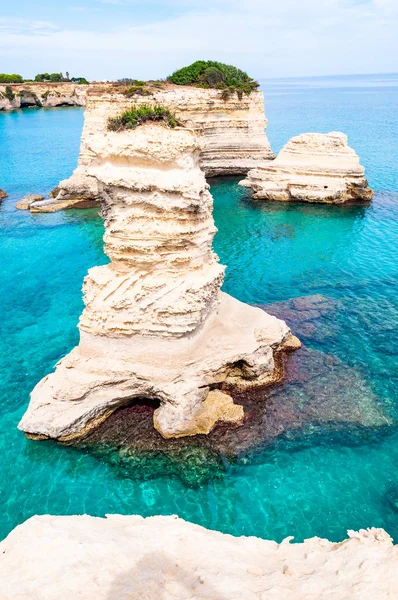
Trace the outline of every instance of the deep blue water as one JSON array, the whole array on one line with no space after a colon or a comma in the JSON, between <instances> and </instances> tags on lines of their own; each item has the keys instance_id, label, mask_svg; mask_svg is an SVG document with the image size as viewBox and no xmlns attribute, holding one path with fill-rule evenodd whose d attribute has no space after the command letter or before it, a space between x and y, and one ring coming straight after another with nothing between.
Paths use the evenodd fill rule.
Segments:
<instances>
[{"instance_id":1,"label":"deep blue water","mask_svg":"<svg viewBox=\"0 0 398 600\"><path fill-rule=\"evenodd\" d=\"M360 415L368 415L371 426L374 410L385 416L385 427L367 426L353 439L349 427L337 436L325 429L324 434L287 438L256 454L255 459L228 466L224 476L194 489L173 476L141 481L123 477L111 465L79 450L26 440L15 427L27 404L30 390L78 340L76 324L82 308L81 284L88 267L106 261L102 251L102 223L95 210L36 215L13 208L22 194L47 192L70 173L76 165L83 115L80 109L27 110L0 115L0 186L10 194L0 207L0 241L2 317L0 321L0 452L2 463L0 478L1 536L34 513L71 514L139 513L144 515L174 513L203 525L236 534L251 534L279 540L289 534L301 539L315 535L342 540L348 527L384 526L398 541L398 445L397 344L398 311L397 286L398 196L398 76L384 80L380 77L276 81L264 83L270 139L276 152L292 135L307 131L343 130L360 156L376 193L371 207L349 208L296 205L254 204L234 178L212 183L218 232L214 244L222 262L228 266L224 289L247 303L265 304L319 294L336 303L326 318L307 314L311 327L301 333L308 348L334 356L354 371L362 383L354 389L349 380L341 382L343 402L357 403ZM328 397L328 381L319 378L316 388ZM334 388L329 402L334 402Z\"/></svg>"}]
</instances>

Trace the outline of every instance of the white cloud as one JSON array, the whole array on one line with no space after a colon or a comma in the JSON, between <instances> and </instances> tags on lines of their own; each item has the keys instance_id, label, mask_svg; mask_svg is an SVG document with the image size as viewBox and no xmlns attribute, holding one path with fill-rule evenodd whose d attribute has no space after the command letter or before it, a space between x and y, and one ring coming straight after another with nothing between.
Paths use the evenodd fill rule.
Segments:
<instances>
[{"instance_id":1,"label":"white cloud","mask_svg":"<svg viewBox=\"0 0 398 600\"><path fill-rule=\"evenodd\" d=\"M59 30L58 26L52 23L46 21L17 19L10 19L0 18L0 33L6 35L14 36L23 35L45 35L53 32Z\"/></svg>"},{"instance_id":2,"label":"white cloud","mask_svg":"<svg viewBox=\"0 0 398 600\"><path fill-rule=\"evenodd\" d=\"M179 16L160 21L156 21L156 12L152 12L151 21L143 25L126 24L110 31L56 30L52 24L42 24L42 29L33 27L1 29L0 44L0 56L6 53L11 64L7 71L23 71L21 64L27 64L25 58L29 56L30 74L42 70L66 70L99 79L128 76L140 78L163 77L176 68L199 58L212 58L237 65L259 78L268 77L322 74L384 72L396 70L398 52L396 0L372 0L365 2L354 0L279 0L245 0L229 0L228 4L222 0L203 0L201 9L195 9L195 0L172 0L173 5L182 4L187 9ZM47 35L35 35L40 30Z\"/></svg>"}]
</instances>

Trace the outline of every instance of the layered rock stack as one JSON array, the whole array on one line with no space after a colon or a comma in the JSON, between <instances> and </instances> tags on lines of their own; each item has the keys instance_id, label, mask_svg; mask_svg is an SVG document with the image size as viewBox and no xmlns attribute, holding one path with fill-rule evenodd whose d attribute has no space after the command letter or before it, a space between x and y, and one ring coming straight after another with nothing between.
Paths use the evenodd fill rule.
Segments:
<instances>
[{"instance_id":1,"label":"layered rock stack","mask_svg":"<svg viewBox=\"0 0 398 600\"><path fill-rule=\"evenodd\" d=\"M359 158L353 149L348 146L347 135L337 132L326 134L320 134L310 133L297 136L291 139L282 149L275 160L260 166L249 172L246 179L239 184L251 188L255 199L262 199L287 202L291 201L336 204L366 202L371 200L373 193L366 182L364 169L359 162Z\"/></svg>"},{"instance_id":2,"label":"layered rock stack","mask_svg":"<svg viewBox=\"0 0 398 600\"><path fill-rule=\"evenodd\" d=\"M162 104L170 107L183 125L201 133L200 165L208 177L214 176L243 174L275 157L265 133L267 122L264 115L264 99L261 91L255 90L249 95L243 95L240 99L236 92L224 100L220 90L162 84L161 88L151 88L150 95L127 97L121 92L121 88L106 86L102 89L97 86L90 87L87 92L87 108L82 136L78 167L70 178L61 182L50 195L50 200L35 203L30 209L35 212L50 212L66 208L84 208L96 205L101 200L97 183L88 173L88 168L98 160L91 147L92 139L106 131L108 118L129 108L133 105L148 104Z\"/></svg>"},{"instance_id":3,"label":"layered rock stack","mask_svg":"<svg viewBox=\"0 0 398 600\"><path fill-rule=\"evenodd\" d=\"M105 222L105 250L111 261L109 265L91 268L83 284L85 308L80 320L80 343L72 352L57 364L55 372L43 379L32 392L30 406L18 427L31 435L63 439L79 435L104 419L117 408L139 398L155 400L161 405L155 412L155 427L166 437L208 432L217 420L236 423L243 415L225 394L213 388L245 382L250 385L271 382L274 377L274 352L295 345L287 324L257 308L247 306L220 291L224 271L212 249L212 240L216 230L212 216L212 198L199 164L200 141L194 131L182 128L170 129L163 125L150 123L129 131L111 132L102 129L86 138L86 147L91 153L91 163L87 167L87 176L98 185Z\"/></svg>"}]
</instances>

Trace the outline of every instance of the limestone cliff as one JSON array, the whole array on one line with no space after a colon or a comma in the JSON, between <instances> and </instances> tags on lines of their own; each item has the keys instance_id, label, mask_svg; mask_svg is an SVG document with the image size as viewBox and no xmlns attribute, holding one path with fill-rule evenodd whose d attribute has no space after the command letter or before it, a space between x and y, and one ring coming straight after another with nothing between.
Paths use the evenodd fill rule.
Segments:
<instances>
[{"instance_id":1,"label":"limestone cliff","mask_svg":"<svg viewBox=\"0 0 398 600\"><path fill-rule=\"evenodd\" d=\"M37 83L15 84L0 84L0 111L5 111L28 107L45 107L50 108L60 106L84 106L86 99L86 93L89 86L72 83L62 82L64 83Z\"/></svg>"},{"instance_id":2,"label":"limestone cliff","mask_svg":"<svg viewBox=\"0 0 398 600\"><path fill-rule=\"evenodd\" d=\"M372 197L372 191L368 186L364 169L359 162L359 158L353 149L348 146L347 135L337 132L326 134L305 134L294 137L284 146L274 161L261 165L248 173L247 178L239 184L251 188L255 199L263 199L279 201L298 201L340 204L344 203L369 201Z\"/></svg>"},{"instance_id":3,"label":"limestone cliff","mask_svg":"<svg viewBox=\"0 0 398 600\"><path fill-rule=\"evenodd\" d=\"M59 600L81 598L85 600L206 600L315 600L330 598L334 600L381 600L398 597L398 549L384 530L375 528L358 532L348 531L349 538L338 544L316 537L294 545L289 537L281 543L250 537L236 537L205 529L172 516L143 518L139 516L108 515L106 519L87 516L45 516L33 517L12 531L0 545L0 597L5 600Z\"/></svg>"},{"instance_id":4,"label":"limestone cliff","mask_svg":"<svg viewBox=\"0 0 398 600\"><path fill-rule=\"evenodd\" d=\"M131 131L113 132L96 128L94 116L99 115L99 128L108 109L102 103L89 121L91 135L86 137L81 161L87 160L86 176L96 183L102 200L105 223L105 251L111 260L109 265L91 268L84 284L85 309L80 320L80 345L56 365L56 371L43 379L33 391L29 408L18 427L29 434L60 438L77 435L103 419L118 407L138 398L151 398L161 402L154 416L156 427L165 437L187 435L208 431L218 419L235 422L239 416L233 404L226 402L225 394L212 395L214 386L232 384L242 381L251 384L271 382L274 376L274 351L291 346L292 337L286 324L258 309L243 304L220 291L224 271L212 249L212 240L216 230L212 216L212 199L199 163L200 141L195 131L184 128L171 129L159 124L145 124Z\"/></svg>"},{"instance_id":5,"label":"limestone cliff","mask_svg":"<svg viewBox=\"0 0 398 600\"><path fill-rule=\"evenodd\" d=\"M203 134L201 140L200 164L207 176L242 174L274 157L265 133L267 122L264 115L264 99L261 91L254 91L249 95L245 95L240 99L236 93L224 100L220 90L195 88L163 84L159 87L152 87L149 95L127 98L118 86L90 86L87 95L85 121L82 136L78 167L70 178L61 182L51 195L51 200L33 204L31 211L47 212L72 207L78 208L92 205L99 200L97 183L92 178L88 178L88 167L97 160L92 148L97 136L103 136L107 126L108 119L134 105L145 104L161 104L169 107L184 126L194 129Z\"/></svg>"}]
</instances>

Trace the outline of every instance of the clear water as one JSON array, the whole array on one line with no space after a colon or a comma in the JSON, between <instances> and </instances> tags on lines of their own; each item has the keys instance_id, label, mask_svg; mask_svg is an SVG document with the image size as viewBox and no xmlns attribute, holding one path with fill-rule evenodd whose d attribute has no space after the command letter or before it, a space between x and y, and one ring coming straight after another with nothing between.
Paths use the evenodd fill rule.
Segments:
<instances>
[{"instance_id":1,"label":"clear water","mask_svg":"<svg viewBox=\"0 0 398 600\"><path fill-rule=\"evenodd\" d=\"M278 540L292 534L299 540L316 534L335 540L344 538L346 529L383 525L398 541L398 461L397 328L398 324L397 273L398 201L397 157L398 123L398 78L392 78L393 83L376 80L272 82L265 84L270 139L276 151L292 135L305 131L345 130L367 169L371 185L378 191L370 208L345 208L252 204L234 178L212 183L218 232L214 245L223 263L229 264L224 289L244 301L261 304L316 294L339 300L331 319L339 335L308 333L304 341L311 348L334 355L359 371L390 420L390 424L376 435L372 428L364 429L359 441L325 431L323 436L307 434L301 440L285 438L257 454L255 460L228 466L224 476L197 488L188 487L176 477L159 477L141 482L123 476L110 465L80 450L27 440L15 427L27 404L30 390L78 340L76 324L82 308L81 284L88 267L107 261L102 251L102 223L94 210L37 215L15 210L15 201L25 193L48 191L61 179L68 176L76 164L83 114L79 109L28 110L0 115L0 186L11 194L0 207L0 241L2 317L0 321L1 372L0 377L0 504L2 511L0 537L34 513L103 515L107 513L174 514L206 526L235 534L255 535Z\"/></svg>"}]
</instances>

